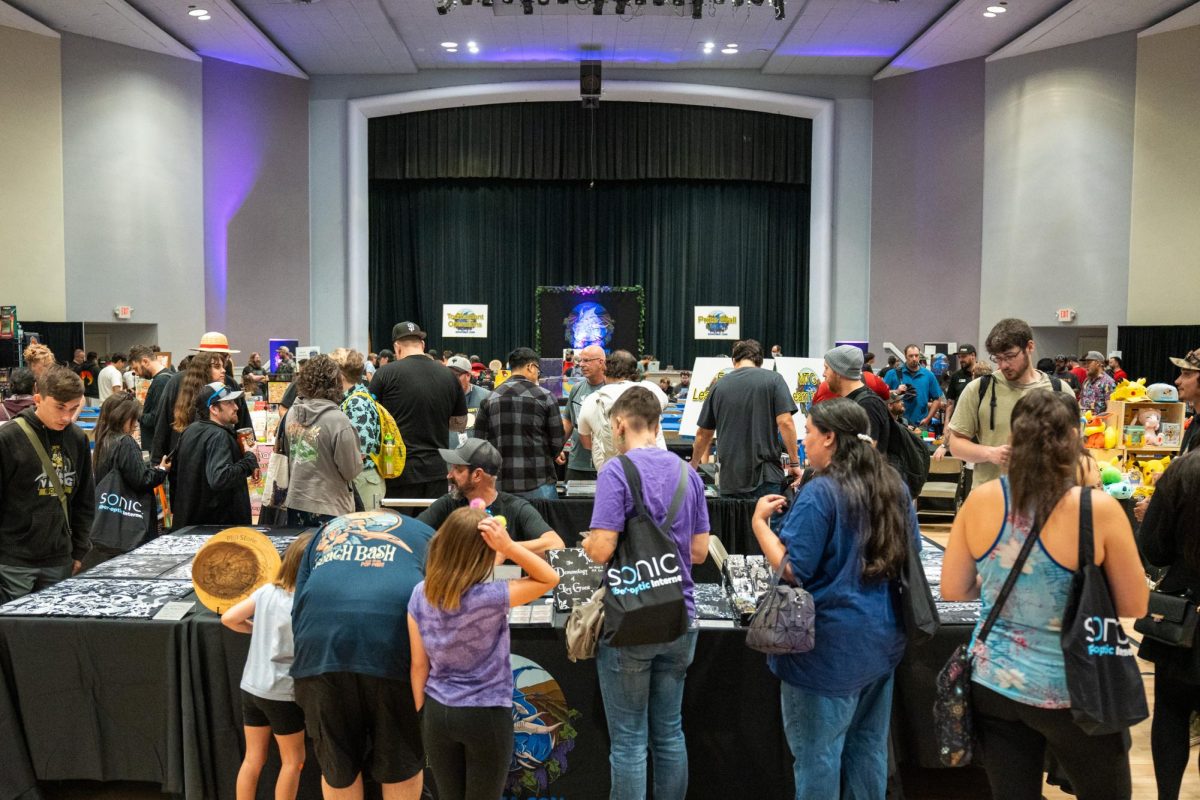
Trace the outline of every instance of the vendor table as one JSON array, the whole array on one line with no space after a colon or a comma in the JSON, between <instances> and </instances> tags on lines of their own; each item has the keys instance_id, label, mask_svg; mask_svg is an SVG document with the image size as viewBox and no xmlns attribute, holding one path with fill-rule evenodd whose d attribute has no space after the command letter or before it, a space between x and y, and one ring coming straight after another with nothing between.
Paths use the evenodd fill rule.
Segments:
<instances>
[{"instance_id":1,"label":"vendor table","mask_svg":"<svg viewBox=\"0 0 1200 800\"><path fill-rule=\"evenodd\" d=\"M223 628L214 614L200 608L181 621L23 617L0 617L0 800L39 798L36 780L150 781L192 800L231 799L242 750L238 686L250 639ZM683 700L693 797L791 797L791 757L781 732L778 681L766 670L765 657L745 647L743 631L729 628L702 628ZM544 670L559 687L575 733L554 780L505 795L525 797L599 798L608 792L608 740L594 662L569 663L559 628L513 627L512 652ZM968 637L971 626L946 624L933 642L911 652L897 672L895 727L897 754L921 767L939 766L931 745L933 677L954 647ZM558 501L559 509L547 509L548 521L563 533L587 527L559 527L551 518L590 514L590 501ZM320 798L318 766L310 754L302 779L301 798ZM273 755L260 783L259 797L269 797L277 764ZM724 512L745 501L709 501ZM745 542L744 533L726 542Z\"/></svg>"}]
</instances>

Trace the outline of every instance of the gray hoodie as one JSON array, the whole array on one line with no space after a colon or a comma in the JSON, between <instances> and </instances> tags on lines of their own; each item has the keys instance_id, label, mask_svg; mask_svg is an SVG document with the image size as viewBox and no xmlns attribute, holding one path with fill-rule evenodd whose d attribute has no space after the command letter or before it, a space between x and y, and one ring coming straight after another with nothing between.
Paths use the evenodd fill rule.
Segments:
<instances>
[{"instance_id":1,"label":"gray hoodie","mask_svg":"<svg viewBox=\"0 0 1200 800\"><path fill-rule=\"evenodd\" d=\"M290 474L286 502L288 508L312 513L338 516L353 512L354 506L351 484L362 468L358 435L336 402L323 399L301 398L289 410L285 422L288 441Z\"/></svg>"}]
</instances>

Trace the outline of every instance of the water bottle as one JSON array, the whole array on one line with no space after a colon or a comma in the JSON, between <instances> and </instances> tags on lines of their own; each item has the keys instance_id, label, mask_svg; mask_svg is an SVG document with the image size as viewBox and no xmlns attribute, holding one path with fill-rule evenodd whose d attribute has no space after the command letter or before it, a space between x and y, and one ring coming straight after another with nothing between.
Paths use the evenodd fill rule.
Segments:
<instances>
[{"instance_id":1,"label":"water bottle","mask_svg":"<svg viewBox=\"0 0 1200 800\"><path fill-rule=\"evenodd\" d=\"M387 434L383 439L381 451L382 459L382 472L386 475L390 475L394 473L395 460L397 456L395 440L391 434Z\"/></svg>"}]
</instances>

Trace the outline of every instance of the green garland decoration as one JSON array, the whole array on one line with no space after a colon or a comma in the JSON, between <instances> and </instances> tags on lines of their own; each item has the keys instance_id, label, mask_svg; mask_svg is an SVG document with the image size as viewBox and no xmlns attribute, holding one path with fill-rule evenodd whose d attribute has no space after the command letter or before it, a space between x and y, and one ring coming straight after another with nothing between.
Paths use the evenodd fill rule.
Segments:
<instances>
[{"instance_id":1,"label":"green garland decoration","mask_svg":"<svg viewBox=\"0 0 1200 800\"><path fill-rule=\"evenodd\" d=\"M544 294L594 294L602 292L608 292L637 293L639 315L637 341L638 351L634 356L640 356L645 350L645 294L643 286L587 286L572 285L568 286L536 286L534 311L535 317L535 351L541 354L541 330L537 322L537 317L540 307L540 297Z\"/></svg>"}]
</instances>

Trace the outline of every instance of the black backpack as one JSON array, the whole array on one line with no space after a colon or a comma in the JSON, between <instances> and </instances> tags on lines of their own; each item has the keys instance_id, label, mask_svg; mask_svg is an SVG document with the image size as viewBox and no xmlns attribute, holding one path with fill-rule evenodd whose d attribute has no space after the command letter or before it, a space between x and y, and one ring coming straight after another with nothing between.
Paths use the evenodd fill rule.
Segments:
<instances>
[{"instance_id":1,"label":"black backpack","mask_svg":"<svg viewBox=\"0 0 1200 800\"><path fill-rule=\"evenodd\" d=\"M931 460L930 454L923 440L892 416L889 421L890 426L887 453L888 460L901 475L913 498L918 496L927 479Z\"/></svg>"}]
</instances>

